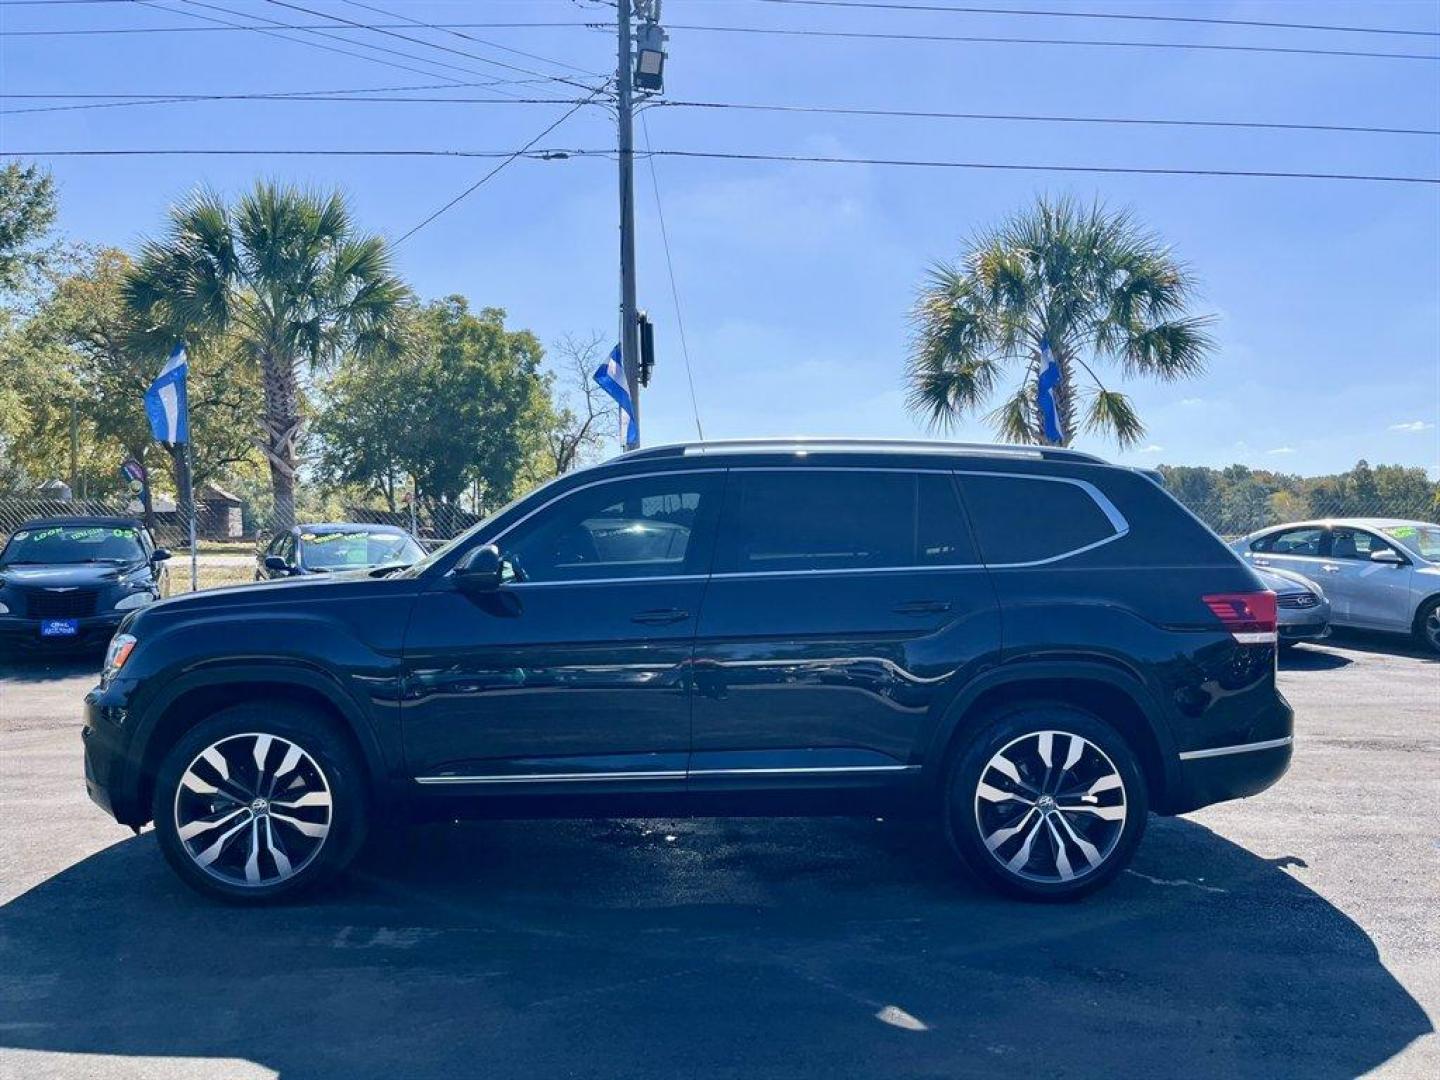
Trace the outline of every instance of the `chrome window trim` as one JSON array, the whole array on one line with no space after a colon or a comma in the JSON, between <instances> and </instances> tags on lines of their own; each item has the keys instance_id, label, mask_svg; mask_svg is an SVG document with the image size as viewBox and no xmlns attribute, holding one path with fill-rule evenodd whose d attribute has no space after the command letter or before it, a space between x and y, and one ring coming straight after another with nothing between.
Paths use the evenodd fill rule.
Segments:
<instances>
[{"instance_id":1,"label":"chrome window trim","mask_svg":"<svg viewBox=\"0 0 1440 1080\"><path fill-rule=\"evenodd\" d=\"M705 468L658 470L600 478L558 494L510 524L485 542L495 544L531 518L571 495L602 485L655 477L714 474L733 472L866 472L1014 478L1066 484L1078 487L1095 503L1116 531L1108 537L1043 559L1010 563L978 563L792 570L750 571L730 571L707 574L664 575L506 583L507 588L521 588L649 582L860 574L926 573L991 569L1020 569L1052 564L1090 551L1125 537L1131 531L1128 521L1110 499L1093 484L1083 479L999 470L971 470L893 466L805 465L778 466L717 466Z\"/></svg>"},{"instance_id":2,"label":"chrome window trim","mask_svg":"<svg viewBox=\"0 0 1440 1080\"><path fill-rule=\"evenodd\" d=\"M1243 753L1262 751L1293 744L1293 735L1264 741L1181 752L1178 756L1181 761L1197 760Z\"/></svg>"}]
</instances>

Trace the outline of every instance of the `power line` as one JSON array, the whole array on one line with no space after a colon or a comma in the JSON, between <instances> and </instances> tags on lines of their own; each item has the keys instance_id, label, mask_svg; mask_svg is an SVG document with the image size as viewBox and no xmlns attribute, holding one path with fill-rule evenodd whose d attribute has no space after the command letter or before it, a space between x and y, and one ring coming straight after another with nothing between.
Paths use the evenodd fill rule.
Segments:
<instances>
[{"instance_id":1,"label":"power line","mask_svg":"<svg viewBox=\"0 0 1440 1080\"><path fill-rule=\"evenodd\" d=\"M775 28L770 27L670 24L668 29L702 32L846 39L988 44L1010 44L1196 51L1299 55L1400 60L1440 61L1440 54L1385 52L1295 47L1218 44L997 36Z\"/></svg>"},{"instance_id":2,"label":"power line","mask_svg":"<svg viewBox=\"0 0 1440 1080\"><path fill-rule=\"evenodd\" d=\"M1434 185L1440 185L1440 178L1410 176L1257 170L1063 165L1059 164L1028 164L795 155L662 149L651 151L656 156L720 160L765 161L797 163L846 164L923 168L1149 175L1161 175L1383 182Z\"/></svg>"},{"instance_id":3,"label":"power line","mask_svg":"<svg viewBox=\"0 0 1440 1080\"><path fill-rule=\"evenodd\" d=\"M1043 114L990 113L835 106L822 106L659 99L650 102L645 108L656 107L873 117L1136 126L1149 126L1416 136L1440 137L1440 129L1270 121L1214 120L1154 117L1114 117ZM82 100L84 104L43 106L0 110L0 115L16 115L122 107L226 101L251 101L293 103L321 102L455 104L487 104L562 105L577 103L575 98L484 98L457 96L390 96L392 92L471 86L477 88L532 83L538 80L493 80L484 82L424 84L408 86L289 92L195 93L0 93L0 100Z\"/></svg>"},{"instance_id":4,"label":"power line","mask_svg":"<svg viewBox=\"0 0 1440 1080\"><path fill-rule=\"evenodd\" d=\"M170 13L250 31L288 42L343 55L388 67L434 78L448 78L453 84L459 80L427 70L343 48L285 34L279 30L245 23L237 23L186 9L182 10L167 7L152 0L138 0L145 6ZM246 18L253 17L245 13L205 3L205 7ZM393 50L383 50L434 66L448 66ZM289 24L259 16L252 16L263 19L269 26L294 29ZM324 34L318 30L308 32L342 41L348 41L336 35ZM362 44L361 47L373 49L377 47Z\"/></svg>"},{"instance_id":5,"label":"power line","mask_svg":"<svg viewBox=\"0 0 1440 1080\"><path fill-rule=\"evenodd\" d=\"M658 182L658 177L654 162L647 120L642 112L641 120L659 225L684 365L698 438L704 440L703 430L699 412L681 306Z\"/></svg>"},{"instance_id":6,"label":"power line","mask_svg":"<svg viewBox=\"0 0 1440 1080\"><path fill-rule=\"evenodd\" d=\"M1353 125L1159 118L1105 117L1048 114L980 113L852 107L812 106L661 99L651 103L657 107L675 107L719 110L732 109L747 111L880 117L1119 125L1143 125L1216 128L1435 136L1440 136L1440 129L1427 129Z\"/></svg>"},{"instance_id":7,"label":"power line","mask_svg":"<svg viewBox=\"0 0 1440 1080\"><path fill-rule=\"evenodd\" d=\"M284 0L265 0L270 4L320 18L336 18L353 26L429 48L465 57L483 63L528 75L544 77L587 91L593 90L594 86L561 76L547 76L543 73L448 46L403 34L393 30L383 29L346 19L341 16L328 16L324 13Z\"/></svg>"},{"instance_id":8,"label":"power line","mask_svg":"<svg viewBox=\"0 0 1440 1080\"><path fill-rule=\"evenodd\" d=\"M429 215L398 238L394 243L399 245L470 195L518 158L528 153L535 144L558 127L601 93L609 85L608 81L594 90L589 97L577 103L523 146L506 157L477 181Z\"/></svg>"},{"instance_id":9,"label":"power line","mask_svg":"<svg viewBox=\"0 0 1440 1080\"><path fill-rule=\"evenodd\" d=\"M20 115L126 107L136 107L221 101L252 101L286 103L407 103L486 105L555 105L576 104L575 99L553 98L495 98L377 95L358 97L348 92L326 93L312 93L176 95L172 96L155 95L136 100L94 102L79 104L0 109L0 115ZM0 94L0 98L32 96Z\"/></svg>"},{"instance_id":10,"label":"power line","mask_svg":"<svg viewBox=\"0 0 1440 1080\"><path fill-rule=\"evenodd\" d=\"M73 37L156 34L217 33L255 28L239 25L226 26L94 27L56 29L0 30L0 37ZM593 28L595 24L590 22L490 22L457 24L435 23L417 24L413 22L367 23L365 29L401 29L411 25L420 25L439 30L447 30L457 27L476 29ZM285 24L296 30L358 29L348 22L324 22ZM586 71L558 61L548 61L580 71ZM529 57L537 55L509 49ZM507 48L494 43L495 48Z\"/></svg>"},{"instance_id":11,"label":"power line","mask_svg":"<svg viewBox=\"0 0 1440 1080\"><path fill-rule=\"evenodd\" d=\"M930 4L906 4L860 0L755 0L755 2L799 6L971 14L991 14L1011 16L1028 16L1212 25L1275 29L1289 29L1353 33L1440 37L1440 32L1434 31L1366 26L1304 23L1207 17L1078 11L1023 9Z\"/></svg>"},{"instance_id":12,"label":"power line","mask_svg":"<svg viewBox=\"0 0 1440 1080\"><path fill-rule=\"evenodd\" d=\"M450 34L452 36L477 43L485 46L546 63L593 77L604 77L586 69L560 60L514 48L498 43L484 40L452 28L440 26L394 13L358 0L343 0L349 5L390 18L404 19L407 23Z\"/></svg>"},{"instance_id":13,"label":"power line","mask_svg":"<svg viewBox=\"0 0 1440 1080\"><path fill-rule=\"evenodd\" d=\"M840 164L964 170L982 170L1279 179L1379 182L1440 186L1440 177L1295 171L1204 168L1071 165L822 156L692 150L659 149L647 152L657 157L789 163ZM427 149L320 149L152 148L37 150L5 150L0 156L11 158L165 156L268 156L485 158L526 158L541 160L616 156L613 148L560 148L534 149L533 142L520 151L431 150Z\"/></svg>"}]
</instances>

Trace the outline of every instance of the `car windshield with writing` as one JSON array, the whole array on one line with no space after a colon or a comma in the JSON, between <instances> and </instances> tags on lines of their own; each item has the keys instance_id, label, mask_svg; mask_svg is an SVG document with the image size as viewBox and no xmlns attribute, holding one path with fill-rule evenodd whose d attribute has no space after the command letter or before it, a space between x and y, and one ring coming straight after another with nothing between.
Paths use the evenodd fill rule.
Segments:
<instances>
[{"instance_id":1,"label":"car windshield with writing","mask_svg":"<svg viewBox=\"0 0 1440 1080\"><path fill-rule=\"evenodd\" d=\"M1440 526L1421 524L1405 524L1387 527L1382 530L1385 534L1427 561L1440 561Z\"/></svg>"},{"instance_id":2,"label":"car windshield with writing","mask_svg":"<svg viewBox=\"0 0 1440 1080\"><path fill-rule=\"evenodd\" d=\"M301 534L299 549L299 562L305 569L335 571L411 563L421 558L423 551L408 534L376 530L356 529L352 530Z\"/></svg>"},{"instance_id":3,"label":"car windshield with writing","mask_svg":"<svg viewBox=\"0 0 1440 1080\"><path fill-rule=\"evenodd\" d=\"M91 563L119 563L144 562L145 556L137 530L131 528L108 526L53 526L44 528L16 531L0 554L0 566L28 564L33 565L65 565Z\"/></svg>"}]
</instances>

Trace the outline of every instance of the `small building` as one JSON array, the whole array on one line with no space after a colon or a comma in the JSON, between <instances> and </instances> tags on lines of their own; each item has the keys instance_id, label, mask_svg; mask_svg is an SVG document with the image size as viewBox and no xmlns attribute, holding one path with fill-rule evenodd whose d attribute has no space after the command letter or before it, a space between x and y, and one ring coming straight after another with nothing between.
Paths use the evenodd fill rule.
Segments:
<instances>
[{"instance_id":1,"label":"small building","mask_svg":"<svg viewBox=\"0 0 1440 1080\"><path fill-rule=\"evenodd\" d=\"M197 529L199 536L208 539L226 540L243 538L244 532L242 499L210 482L201 485L196 494L198 506Z\"/></svg>"}]
</instances>

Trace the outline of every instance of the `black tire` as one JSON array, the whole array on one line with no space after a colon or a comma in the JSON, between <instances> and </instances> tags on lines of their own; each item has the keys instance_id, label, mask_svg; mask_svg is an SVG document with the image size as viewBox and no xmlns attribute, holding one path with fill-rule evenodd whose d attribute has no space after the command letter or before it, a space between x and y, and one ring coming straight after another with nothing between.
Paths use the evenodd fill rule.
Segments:
<instances>
[{"instance_id":1,"label":"black tire","mask_svg":"<svg viewBox=\"0 0 1440 1080\"><path fill-rule=\"evenodd\" d=\"M1421 605L1416 615L1413 632L1417 643L1424 650L1435 653L1440 653L1440 597L1433 597Z\"/></svg>"},{"instance_id":2,"label":"black tire","mask_svg":"<svg viewBox=\"0 0 1440 1080\"><path fill-rule=\"evenodd\" d=\"M227 708L194 726L168 751L157 773L152 809L159 844L169 864L185 882L206 896L240 904L263 904L292 899L334 879L347 866L365 840L368 826L368 795L363 769L349 743L327 717L288 703L256 702ZM208 868L201 864L217 843ZM215 767L215 754L223 761L224 773Z\"/></svg>"},{"instance_id":3,"label":"black tire","mask_svg":"<svg viewBox=\"0 0 1440 1080\"><path fill-rule=\"evenodd\" d=\"M1022 899L1051 902L1077 899L1106 885L1129 863L1144 832L1148 810L1148 789L1134 753L1121 734L1091 713L1064 703L1022 703L997 713L952 759L944 787L943 825L954 851L976 877L999 892ZM994 762L1004 750L1003 772ZM1065 768L1073 753L1079 754L1071 767ZM1047 751L1052 768L1043 765Z\"/></svg>"}]
</instances>

